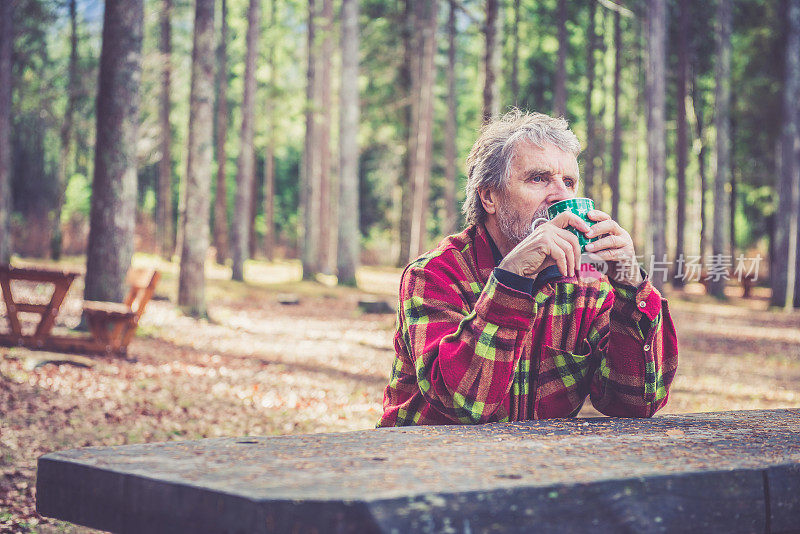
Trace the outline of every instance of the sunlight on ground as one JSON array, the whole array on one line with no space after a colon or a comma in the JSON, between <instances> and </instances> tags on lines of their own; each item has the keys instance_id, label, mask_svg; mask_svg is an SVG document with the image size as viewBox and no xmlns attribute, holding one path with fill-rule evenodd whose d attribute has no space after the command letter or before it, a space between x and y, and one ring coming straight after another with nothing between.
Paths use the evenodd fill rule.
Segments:
<instances>
[{"instance_id":1,"label":"sunlight on ground","mask_svg":"<svg viewBox=\"0 0 800 534\"><path fill-rule=\"evenodd\" d=\"M136 254L133 265L154 267L165 273L157 289L157 298L148 305L130 351L133 361L94 356L77 360L18 349L0 349L0 484L0 507L19 517L32 518L36 457L49 451L87 445L108 445L221 436L327 432L373 428L381 412L382 393L392 369L394 314L365 314L358 309L358 300L369 294L395 303L401 269L363 266L358 273L358 289L302 280L299 261L247 261L244 282L231 282L229 267L208 263L206 291L209 319L200 321L183 315L173 303L177 292L178 266L153 255ZM796 407L800 405L800 312L769 311L762 287L748 300L742 300L740 287L730 287L731 299L723 303L708 297L698 284L682 292L666 291L679 339L680 363L667 406L660 413L670 413ZM76 325L80 317L83 280L78 278L65 301L57 325L62 328ZM82 271L82 258L69 258L60 263L34 262ZM583 415L597 414L587 402Z\"/></svg>"}]
</instances>

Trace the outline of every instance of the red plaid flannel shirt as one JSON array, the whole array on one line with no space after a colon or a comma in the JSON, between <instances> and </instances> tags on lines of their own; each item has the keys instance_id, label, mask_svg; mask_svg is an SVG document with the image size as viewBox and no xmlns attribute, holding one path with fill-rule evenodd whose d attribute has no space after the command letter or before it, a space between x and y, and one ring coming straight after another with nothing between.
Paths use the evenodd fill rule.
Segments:
<instances>
[{"instance_id":1,"label":"red plaid flannel shirt","mask_svg":"<svg viewBox=\"0 0 800 534\"><path fill-rule=\"evenodd\" d=\"M486 229L480 224L444 240L438 248L411 262L402 275L397 330L394 339L396 354L383 402L384 412L378 426L498 422L576 416L588 395L596 409L609 416L650 417L667 402L669 387L677 369L677 339L666 301L647 279L637 288L609 282L605 275L575 278L557 277L530 295L500 284L494 274L495 263Z\"/></svg>"}]
</instances>

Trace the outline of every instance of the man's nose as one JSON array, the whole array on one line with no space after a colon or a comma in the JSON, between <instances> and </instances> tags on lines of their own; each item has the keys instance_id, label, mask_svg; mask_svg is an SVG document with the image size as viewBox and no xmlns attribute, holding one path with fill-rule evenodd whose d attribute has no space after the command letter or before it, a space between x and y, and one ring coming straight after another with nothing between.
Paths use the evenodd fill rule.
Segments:
<instances>
[{"instance_id":1,"label":"man's nose","mask_svg":"<svg viewBox=\"0 0 800 534\"><path fill-rule=\"evenodd\" d=\"M574 191L567 187L561 177L555 177L550 182L549 186L548 199L549 203L553 203L572 198L575 196Z\"/></svg>"}]
</instances>

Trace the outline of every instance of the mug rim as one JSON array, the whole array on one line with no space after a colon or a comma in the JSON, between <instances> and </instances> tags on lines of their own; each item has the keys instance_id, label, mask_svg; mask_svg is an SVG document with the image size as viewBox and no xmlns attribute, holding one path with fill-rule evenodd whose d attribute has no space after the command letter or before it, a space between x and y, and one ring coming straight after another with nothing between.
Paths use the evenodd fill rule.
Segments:
<instances>
[{"instance_id":1,"label":"mug rim","mask_svg":"<svg viewBox=\"0 0 800 534\"><path fill-rule=\"evenodd\" d=\"M593 206L593 201L591 198L585 197L574 197L576 198L565 199L557 202L551 205L547 208L548 214L550 214L550 210L564 203L572 202L580 200L586 200L590 201Z\"/></svg>"}]
</instances>

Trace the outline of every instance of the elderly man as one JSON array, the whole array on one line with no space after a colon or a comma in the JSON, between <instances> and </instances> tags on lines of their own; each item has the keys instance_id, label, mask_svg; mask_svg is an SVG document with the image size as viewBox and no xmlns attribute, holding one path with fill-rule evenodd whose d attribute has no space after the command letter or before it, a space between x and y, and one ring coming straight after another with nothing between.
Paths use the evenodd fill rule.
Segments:
<instances>
[{"instance_id":1,"label":"elderly man","mask_svg":"<svg viewBox=\"0 0 800 534\"><path fill-rule=\"evenodd\" d=\"M608 416L650 417L665 404L677 366L677 340L666 302L639 268L630 235L603 211L588 212L591 227L573 213L563 213L549 221L533 225L553 203L577 196L579 177L577 158L581 146L564 119L513 110L500 120L486 125L469 156L464 212L469 226L462 233L445 238L437 248L412 262L402 274L397 331L394 340L396 355L383 403L384 413L378 426L498 422L576 416L588 395L595 408ZM597 240L586 248L608 264L608 276L582 264L578 238L565 228L570 226Z\"/></svg>"}]
</instances>

